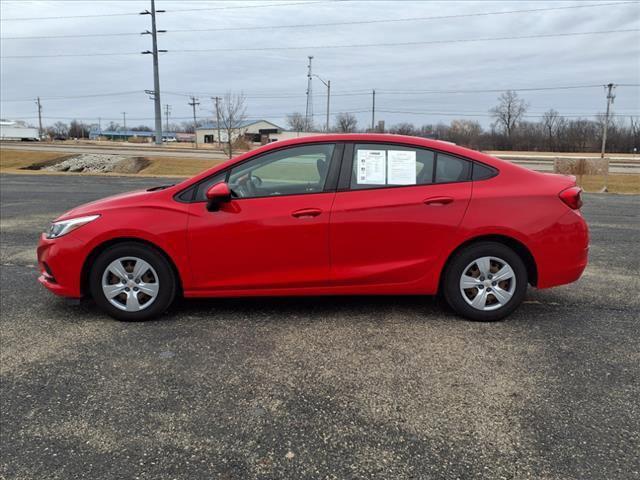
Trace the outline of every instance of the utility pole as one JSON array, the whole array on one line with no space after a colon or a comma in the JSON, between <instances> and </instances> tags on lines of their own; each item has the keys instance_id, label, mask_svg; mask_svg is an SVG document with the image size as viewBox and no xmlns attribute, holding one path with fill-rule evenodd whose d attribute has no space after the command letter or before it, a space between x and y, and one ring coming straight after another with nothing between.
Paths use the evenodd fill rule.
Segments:
<instances>
[{"instance_id":1,"label":"utility pole","mask_svg":"<svg viewBox=\"0 0 640 480\"><path fill-rule=\"evenodd\" d=\"M310 116L312 120L313 114L312 86L312 62L313 56L308 56L308 72L307 76L308 78L307 95L307 99L305 115L305 131L309 131L310 123Z\"/></svg>"},{"instance_id":2,"label":"utility pole","mask_svg":"<svg viewBox=\"0 0 640 480\"><path fill-rule=\"evenodd\" d=\"M605 156L608 127L610 112L610 107L614 100L615 96L611 91L615 88L615 84L610 83L604 87L607 89L607 93L606 100L607 98L606 114L603 129L602 143L601 150L601 157L603 160Z\"/></svg>"},{"instance_id":3,"label":"utility pole","mask_svg":"<svg viewBox=\"0 0 640 480\"><path fill-rule=\"evenodd\" d=\"M158 145L162 145L162 133L161 104L159 78L158 51L165 52L168 50L158 50L157 41L157 33L165 33L167 30L156 30L156 13L162 13L166 10L155 10L155 0L151 0L151 11L147 10L139 13L142 15L150 15L152 30L148 31L142 32L143 35L148 34L152 35L152 51L147 51L141 53L144 54L152 54L153 59L154 88L153 93L155 120L155 143Z\"/></svg>"},{"instance_id":4,"label":"utility pole","mask_svg":"<svg viewBox=\"0 0 640 480\"><path fill-rule=\"evenodd\" d=\"M327 105L326 110L327 108L326 115L326 132L329 133L330 123L330 101L331 83L329 79L327 82Z\"/></svg>"},{"instance_id":5,"label":"utility pole","mask_svg":"<svg viewBox=\"0 0 640 480\"><path fill-rule=\"evenodd\" d=\"M615 95L613 95L613 90L616 86L612 83L610 83L604 87L607 89L607 97L606 95L607 102L605 119L603 129L601 152L601 159L604 160L605 158L607 136L611 105L615 99ZM607 160L605 167L605 179L604 186L602 190L604 192L608 192L608 184L609 164Z\"/></svg>"},{"instance_id":6,"label":"utility pole","mask_svg":"<svg viewBox=\"0 0 640 480\"><path fill-rule=\"evenodd\" d=\"M211 97L213 98L215 102L216 122L218 142L218 147L221 148L221 135L220 122L219 101L221 100L220 97L216 96L217 97Z\"/></svg>"},{"instance_id":7,"label":"utility pole","mask_svg":"<svg viewBox=\"0 0 640 480\"><path fill-rule=\"evenodd\" d=\"M42 113L42 108L40 100L40 97L37 97L37 101L36 102L38 109L39 130L39 139L41 140L43 136L42 120L41 111Z\"/></svg>"},{"instance_id":8,"label":"utility pole","mask_svg":"<svg viewBox=\"0 0 640 480\"><path fill-rule=\"evenodd\" d=\"M200 104L197 102L197 98L195 96L191 96L191 102L188 103L188 105L192 106L193 111L194 133L194 140L196 150L198 148L197 131L196 109L196 106Z\"/></svg>"},{"instance_id":9,"label":"utility pole","mask_svg":"<svg viewBox=\"0 0 640 480\"><path fill-rule=\"evenodd\" d=\"M98 137L102 136L101 135L101 117L98 117Z\"/></svg>"},{"instance_id":10,"label":"utility pole","mask_svg":"<svg viewBox=\"0 0 640 480\"><path fill-rule=\"evenodd\" d=\"M372 91L372 115L371 128L372 132L375 131L375 97L376 93L374 88Z\"/></svg>"},{"instance_id":11,"label":"utility pole","mask_svg":"<svg viewBox=\"0 0 640 480\"><path fill-rule=\"evenodd\" d=\"M123 116L123 128L124 130L126 135L126 112L121 112Z\"/></svg>"},{"instance_id":12,"label":"utility pole","mask_svg":"<svg viewBox=\"0 0 640 480\"><path fill-rule=\"evenodd\" d=\"M327 88L327 93L326 116L326 132L329 132L330 120L330 93L331 85L330 80L324 81L319 75L315 74L313 74L313 76L320 80Z\"/></svg>"},{"instance_id":13,"label":"utility pole","mask_svg":"<svg viewBox=\"0 0 640 480\"><path fill-rule=\"evenodd\" d=\"M170 107L172 107L168 104L165 104L165 121L166 119L165 126L165 132L168 133L169 131L169 121Z\"/></svg>"}]
</instances>

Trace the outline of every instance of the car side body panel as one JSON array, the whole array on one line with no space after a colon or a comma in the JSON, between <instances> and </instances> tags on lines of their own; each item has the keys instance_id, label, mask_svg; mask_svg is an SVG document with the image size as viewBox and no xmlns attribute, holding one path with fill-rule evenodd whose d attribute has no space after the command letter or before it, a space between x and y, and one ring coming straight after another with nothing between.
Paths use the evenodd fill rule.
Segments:
<instances>
[{"instance_id":1,"label":"car side body panel","mask_svg":"<svg viewBox=\"0 0 640 480\"><path fill-rule=\"evenodd\" d=\"M329 219L335 192L313 194L237 199L222 205L218 212L208 212L204 202L189 204L188 241L189 267L193 278L186 295L196 295L198 291L208 292L241 289L285 288L327 286L329 279Z\"/></svg>"},{"instance_id":2,"label":"car side body panel","mask_svg":"<svg viewBox=\"0 0 640 480\"><path fill-rule=\"evenodd\" d=\"M424 185L338 192L331 215L331 280L334 287L389 285L404 285L408 293L427 293L438 275L434 269L442 252L456 235L471 198L472 182Z\"/></svg>"}]
</instances>

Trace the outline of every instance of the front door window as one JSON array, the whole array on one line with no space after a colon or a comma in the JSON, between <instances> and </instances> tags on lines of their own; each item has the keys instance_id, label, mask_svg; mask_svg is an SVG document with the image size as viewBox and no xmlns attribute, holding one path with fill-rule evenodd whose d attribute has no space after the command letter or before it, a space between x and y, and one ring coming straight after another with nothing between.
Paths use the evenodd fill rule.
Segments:
<instances>
[{"instance_id":1,"label":"front door window","mask_svg":"<svg viewBox=\"0 0 640 480\"><path fill-rule=\"evenodd\" d=\"M323 192L335 144L317 144L290 148L266 154L235 167L231 170L228 182L232 191L237 198L245 198L268 197L286 195L293 195Z\"/></svg>"}]
</instances>

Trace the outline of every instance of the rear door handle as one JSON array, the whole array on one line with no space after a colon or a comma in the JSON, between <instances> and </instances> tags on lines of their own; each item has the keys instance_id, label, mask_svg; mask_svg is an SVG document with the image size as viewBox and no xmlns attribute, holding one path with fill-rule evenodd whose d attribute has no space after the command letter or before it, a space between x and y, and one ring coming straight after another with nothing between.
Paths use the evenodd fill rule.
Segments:
<instances>
[{"instance_id":1,"label":"rear door handle","mask_svg":"<svg viewBox=\"0 0 640 480\"><path fill-rule=\"evenodd\" d=\"M432 205L436 206L441 205L445 205L453 202L455 200L451 197L444 196L440 196L438 197L430 197L424 200L423 203L427 205Z\"/></svg>"},{"instance_id":2,"label":"rear door handle","mask_svg":"<svg viewBox=\"0 0 640 480\"><path fill-rule=\"evenodd\" d=\"M292 212L292 216L296 218L312 217L316 217L320 215L322 212L322 210L315 208L304 208L306 209L302 209Z\"/></svg>"}]
</instances>

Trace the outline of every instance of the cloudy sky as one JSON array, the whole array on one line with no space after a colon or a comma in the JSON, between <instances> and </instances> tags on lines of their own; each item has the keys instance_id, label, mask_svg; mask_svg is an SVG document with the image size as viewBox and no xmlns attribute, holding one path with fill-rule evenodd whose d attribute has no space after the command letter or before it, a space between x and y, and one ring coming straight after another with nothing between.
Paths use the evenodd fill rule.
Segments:
<instances>
[{"instance_id":1,"label":"cloudy sky","mask_svg":"<svg viewBox=\"0 0 640 480\"><path fill-rule=\"evenodd\" d=\"M213 103L210 97L232 91L246 94L249 118L265 118L284 125L286 113L305 110L307 55L313 55L313 72L332 83L331 113L354 112L363 128L371 122L371 90L376 88L376 120L384 119L388 125L404 121L420 125L460 118L474 119L486 126L491 122L487 112L502 89L517 89L528 102L531 121L551 107L565 115L590 117L605 109L604 83L618 83L614 108L617 115L640 115L640 3L607 1L298 1L294 0L244 1L157 1L159 29L168 30L159 37L160 47L169 51L160 57L162 103L171 105L171 122L191 119L190 93L199 98L198 117L212 117ZM127 112L127 125L153 124L153 103L143 92L153 87L151 56L138 53L151 48L150 36L139 34L150 27L150 17L137 14L150 7L150 1L51 1L1 0L1 117L37 123L36 96L42 97L44 124L77 118L90 122L122 121L122 111ZM317 80L313 80L314 120L323 125L327 89Z\"/></svg>"}]
</instances>

